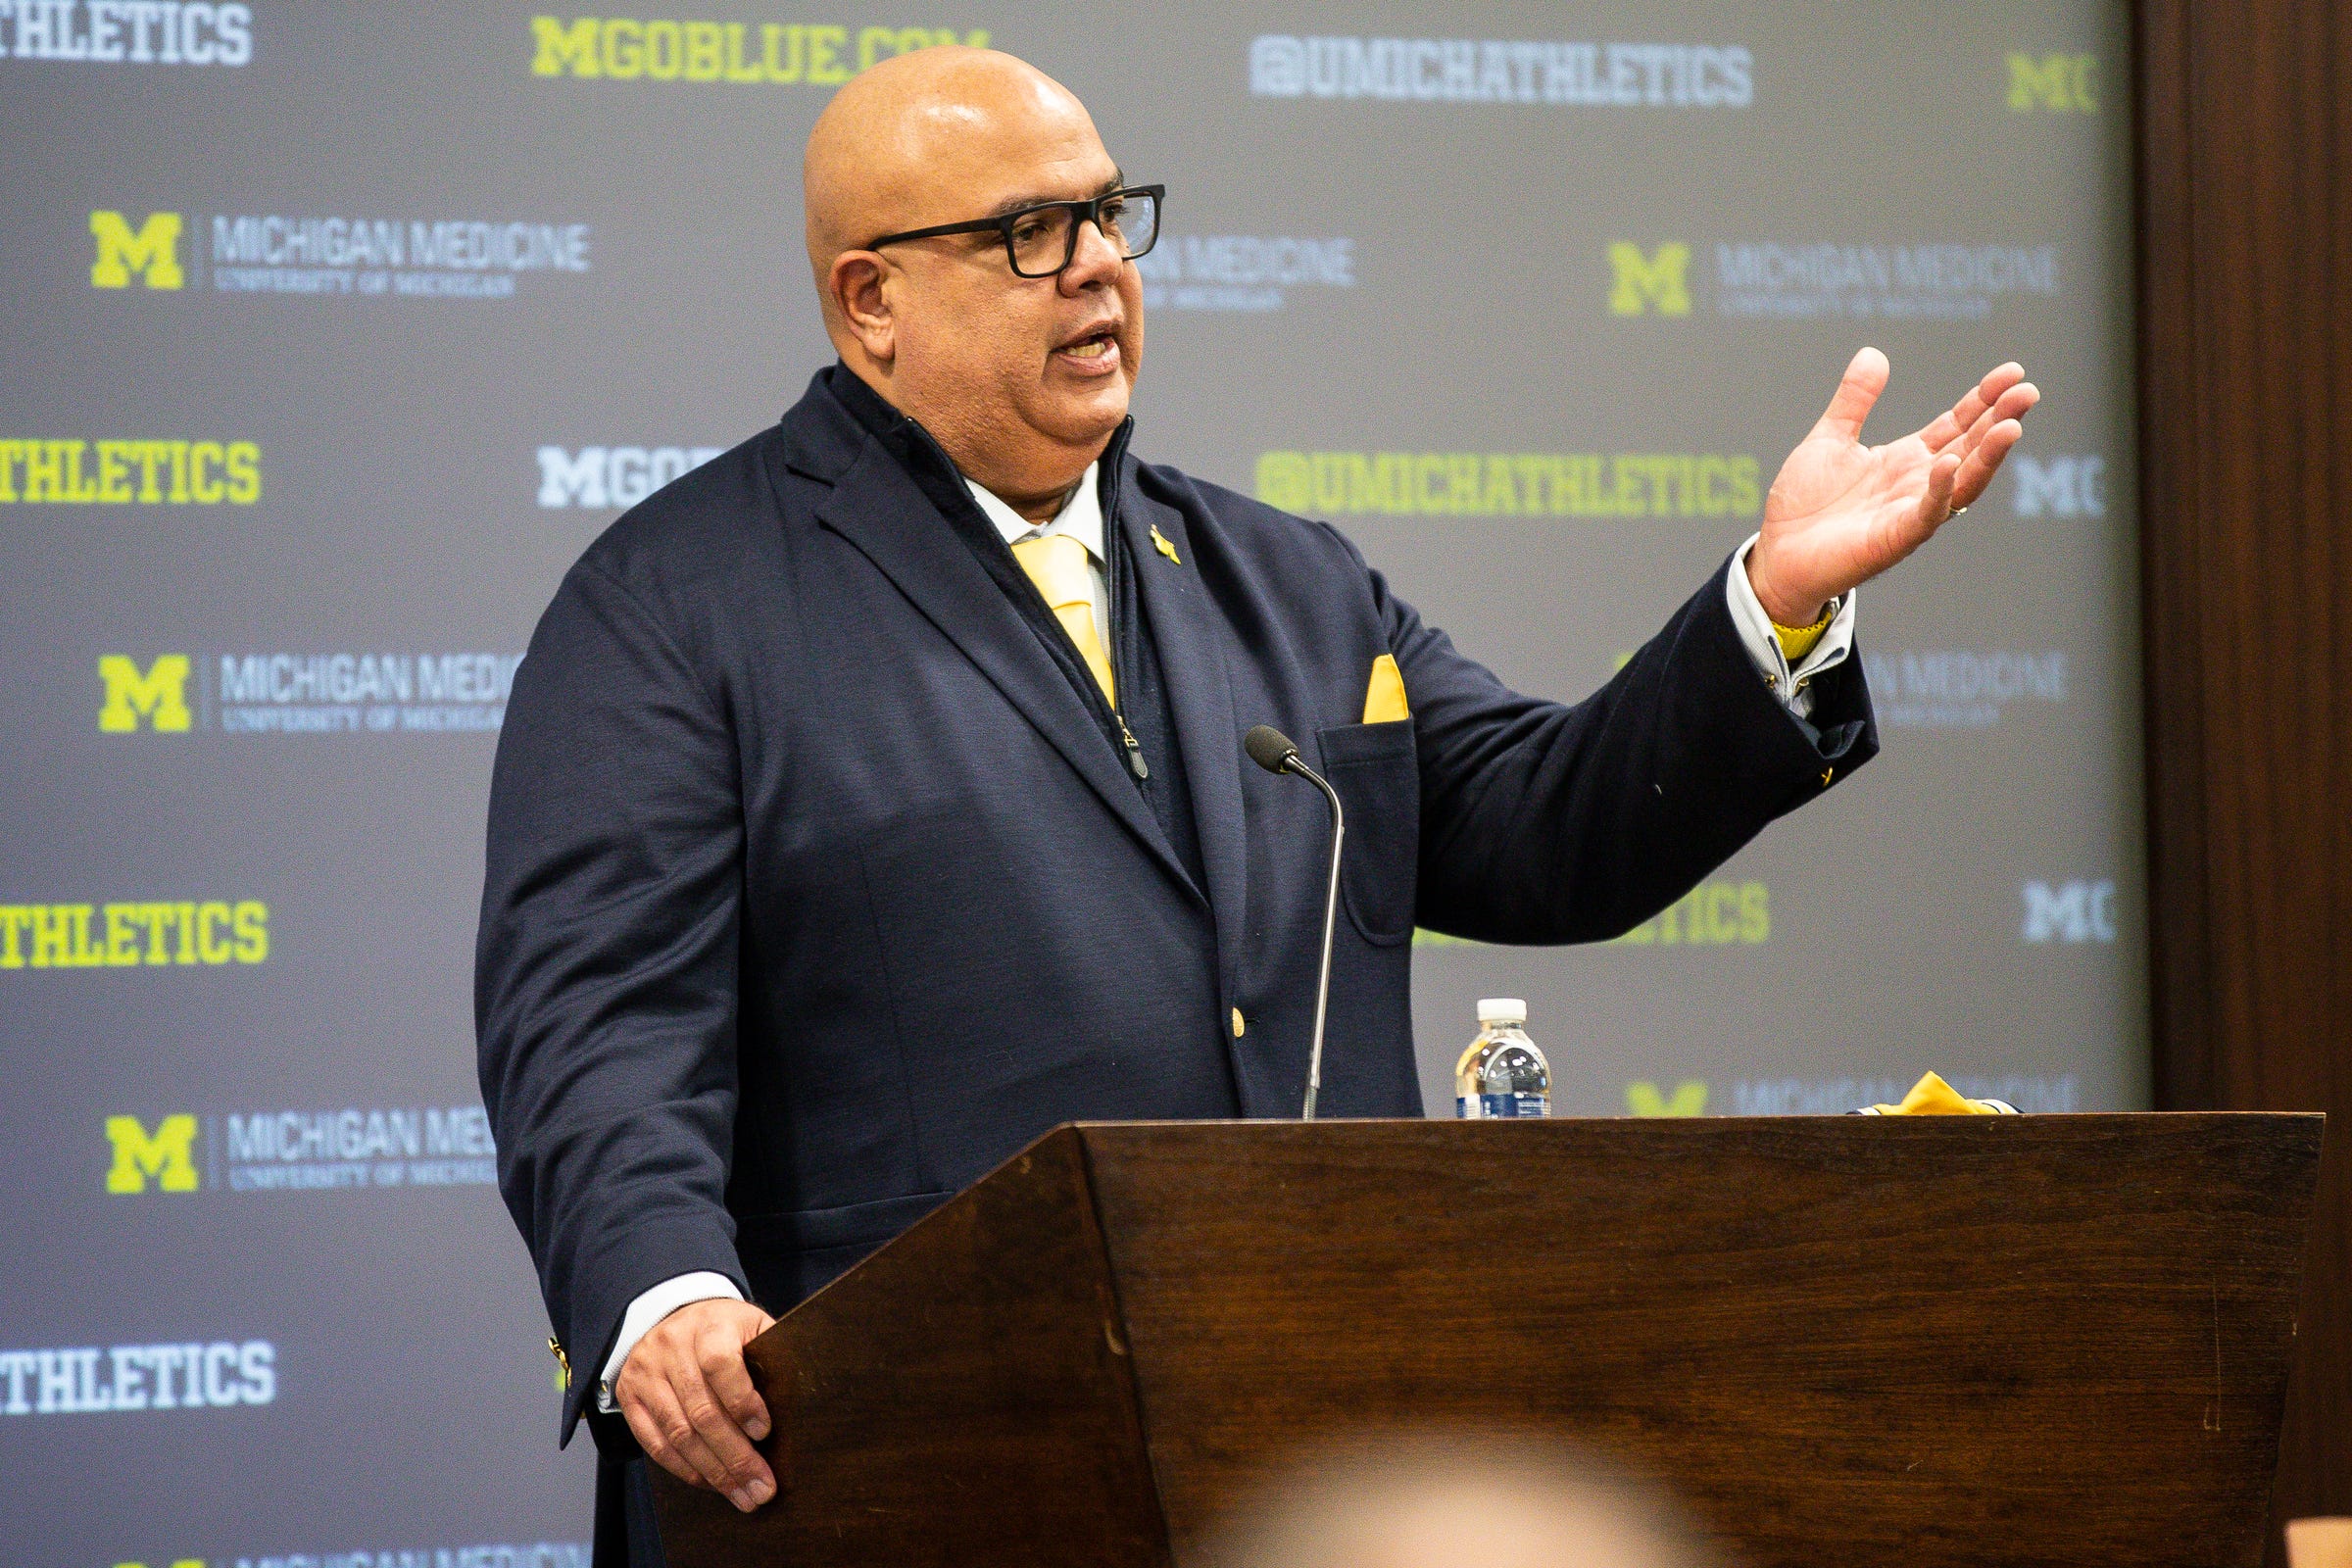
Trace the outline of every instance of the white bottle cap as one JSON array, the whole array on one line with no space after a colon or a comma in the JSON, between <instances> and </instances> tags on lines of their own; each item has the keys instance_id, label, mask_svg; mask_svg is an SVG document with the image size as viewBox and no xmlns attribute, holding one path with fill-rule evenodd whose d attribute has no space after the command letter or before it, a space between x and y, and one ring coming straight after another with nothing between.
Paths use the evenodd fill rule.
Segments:
<instances>
[{"instance_id":1,"label":"white bottle cap","mask_svg":"<svg viewBox=\"0 0 2352 1568\"><path fill-rule=\"evenodd\" d=\"M1482 1024L1494 1023L1523 1024L1527 1018L1527 1005L1523 1000L1512 998L1490 998L1477 1001L1477 1018Z\"/></svg>"}]
</instances>

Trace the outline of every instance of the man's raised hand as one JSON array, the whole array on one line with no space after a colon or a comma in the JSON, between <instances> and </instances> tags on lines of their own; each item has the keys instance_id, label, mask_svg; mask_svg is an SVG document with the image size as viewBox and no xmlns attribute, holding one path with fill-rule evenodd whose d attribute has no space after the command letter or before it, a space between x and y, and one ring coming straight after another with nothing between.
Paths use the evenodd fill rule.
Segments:
<instances>
[{"instance_id":1,"label":"man's raised hand","mask_svg":"<svg viewBox=\"0 0 2352 1568\"><path fill-rule=\"evenodd\" d=\"M770 1415L751 1382L743 1348L775 1320L753 1303L715 1298L692 1302L666 1315L630 1349L614 1389L614 1399L647 1456L683 1481L718 1491L747 1513L775 1495L775 1477L753 1445L768 1436Z\"/></svg>"},{"instance_id":2,"label":"man's raised hand","mask_svg":"<svg viewBox=\"0 0 2352 1568\"><path fill-rule=\"evenodd\" d=\"M1851 361L1825 414L1788 457L1766 498L1760 538L1748 557L1747 571L1758 600L1777 624L1794 627L1814 623L1827 603L1888 568L1918 548L1954 513L1981 496L2022 431L2022 417L2040 398L2015 362L1997 367L1952 408L1920 430L1881 447L1864 447L1859 438L1867 416L1887 383L1890 368L1884 353L1866 346Z\"/></svg>"}]
</instances>

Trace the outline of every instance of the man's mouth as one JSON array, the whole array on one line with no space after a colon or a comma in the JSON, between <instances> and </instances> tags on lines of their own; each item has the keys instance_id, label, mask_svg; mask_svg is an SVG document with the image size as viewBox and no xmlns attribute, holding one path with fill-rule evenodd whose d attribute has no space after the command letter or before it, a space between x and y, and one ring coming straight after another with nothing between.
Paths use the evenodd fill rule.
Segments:
<instances>
[{"instance_id":1,"label":"man's mouth","mask_svg":"<svg viewBox=\"0 0 2352 1568\"><path fill-rule=\"evenodd\" d=\"M1057 356L1080 365L1092 367L1115 363L1117 354L1116 323L1106 323L1081 336L1064 343L1054 351Z\"/></svg>"}]
</instances>

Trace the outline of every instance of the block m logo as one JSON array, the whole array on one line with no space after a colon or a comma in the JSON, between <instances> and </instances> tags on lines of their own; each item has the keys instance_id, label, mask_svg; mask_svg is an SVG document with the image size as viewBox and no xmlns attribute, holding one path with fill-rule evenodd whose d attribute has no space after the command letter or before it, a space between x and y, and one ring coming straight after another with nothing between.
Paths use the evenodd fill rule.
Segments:
<instances>
[{"instance_id":1,"label":"block m logo","mask_svg":"<svg viewBox=\"0 0 2352 1568\"><path fill-rule=\"evenodd\" d=\"M201 1182L191 1152L199 1124L195 1115L183 1113L164 1115L151 1137L138 1117L117 1116L106 1118L105 1129L114 1156L106 1178L106 1191L111 1194L138 1194L146 1191L151 1177L162 1192L180 1193L197 1191Z\"/></svg>"},{"instance_id":2,"label":"block m logo","mask_svg":"<svg viewBox=\"0 0 2352 1568\"><path fill-rule=\"evenodd\" d=\"M2115 883L2105 879L2094 882L2072 880L2055 889L2040 881L2027 881L2023 886L2024 913L2022 939L2030 944L2115 942Z\"/></svg>"},{"instance_id":3,"label":"block m logo","mask_svg":"<svg viewBox=\"0 0 2352 1568\"><path fill-rule=\"evenodd\" d=\"M191 714L184 697L191 664L187 655L171 654L158 656L143 675L130 658L118 655L101 656L97 666L106 693L97 723L104 733L130 733L139 730L141 715L148 717L154 731L179 733L191 729Z\"/></svg>"},{"instance_id":4,"label":"block m logo","mask_svg":"<svg viewBox=\"0 0 2352 1568\"><path fill-rule=\"evenodd\" d=\"M1632 242L1612 242L1608 251L1613 282L1608 305L1612 314L1624 317L1643 316L1652 305L1659 316L1687 317L1692 308L1686 281L1690 248L1680 242L1663 243L1648 258Z\"/></svg>"},{"instance_id":5,"label":"block m logo","mask_svg":"<svg viewBox=\"0 0 2352 1568\"><path fill-rule=\"evenodd\" d=\"M611 505L608 484L608 450L597 445L581 449L576 460L561 446L541 446L536 455L542 477L537 502L541 508L562 508L573 505L601 509Z\"/></svg>"},{"instance_id":6,"label":"block m logo","mask_svg":"<svg viewBox=\"0 0 2352 1568\"><path fill-rule=\"evenodd\" d=\"M2050 53L2037 62L2027 54L2012 52L2007 57L2009 83L2007 102L2012 113L2031 113L2038 107L2052 113L2097 113L2097 58L2092 54Z\"/></svg>"},{"instance_id":7,"label":"block m logo","mask_svg":"<svg viewBox=\"0 0 2352 1568\"><path fill-rule=\"evenodd\" d=\"M176 290L182 287L184 279L177 256L182 220L177 213L160 212L151 214L134 233L122 212L101 210L90 213L89 227L96 246L91 274L92 287L120 289L128 287L133 272L141 274L149 290Z\"/></svg>"},{"instance_id":8,"label":"block m logo","mask_svg":"<svg viewBox=\"0 0 2352 1568\"><path fill-rule=\"evenodd\" d=\"M2044 460L2018 453L2013 458L2016 467L2014 510L2018 516L2101 516L2105 515L2104 458L2099 455L2057 455Z\"/></svg>"},{"instance_id":9,"label":"block m logo","mask_svg":"<svg viewBox=\"0 0 2352 1568\"><path fill-rule=\"evenodd\" d=\"M1661 1094L1654 1082L1639 1081L1628 1084L1626 1092L1627 1105L1632 1114L1639 1117L1696 1117L1704 1114L1709 1095L1709 1085L1698 1079L1679 1082L1670 1098Z\"/></svg>"}]
</instances>

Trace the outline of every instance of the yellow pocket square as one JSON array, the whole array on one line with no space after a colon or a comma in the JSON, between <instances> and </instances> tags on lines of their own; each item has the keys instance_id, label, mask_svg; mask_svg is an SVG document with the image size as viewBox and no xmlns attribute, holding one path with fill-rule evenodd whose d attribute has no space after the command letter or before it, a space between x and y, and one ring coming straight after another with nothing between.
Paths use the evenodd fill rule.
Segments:
<instances>
[{"instance_id":1,"label":"yellow pocket square","mask_svg":"<svg viewBox=\"0 0 2352 1568\"><path fill-rule=\"evenodd\" d=\"M1363 710L1362 722L1369 724L1405 720L1411 717L1404 686L1396 662L1392 655L1383 654L1373 662Z\"/></svg>"},{"instance_id":2,"label":"yellow pocket square","mask_svg":"<svg viewBox=\"0 0 2352 1568\"><path fill-rule=\"evenodd\" d=\"M2015 1109L2003 1102L1991 1100L1973 1100L1963 1097L1936 1073L1930 1071L1921 1078L1898 1104L1882 1103L1866 1108L1864 1114L1894 1115L1968 1115L2016 1114Z\"/></svg>"}]
</instances>

